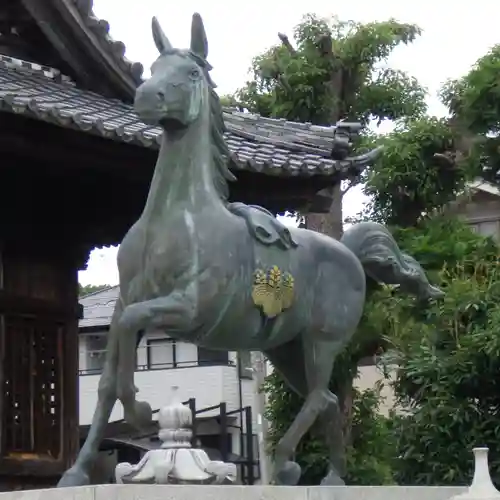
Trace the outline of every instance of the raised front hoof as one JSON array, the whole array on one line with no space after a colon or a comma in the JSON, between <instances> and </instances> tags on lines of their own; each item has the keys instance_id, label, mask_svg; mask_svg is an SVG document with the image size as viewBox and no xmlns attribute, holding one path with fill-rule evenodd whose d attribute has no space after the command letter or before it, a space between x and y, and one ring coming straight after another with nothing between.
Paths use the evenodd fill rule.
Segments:
<instances>
[{"instance_id":1,"label":"raised front hoof","mask_svg":"<svg viewBox=\"0 0 500 500\"><path fill-rule=\"evenodd\" d=\"M58 488L69 487L85 486L90 484L90 478L88 474L82 469L77 467L72 467L65 472L59 481L57 485Z\"/></svg>"},{"instance_id":2,"label":"raised front hoof","mask_svg":"<svg viewBox=\"0 0 500 500\"><path fill-rule=\"evenodd\" d=\"M329 472L321 482L321 486L343 486L346 484L337 472L333 470L330 470Z\"/></svg>"},{"instance_id":3,"label":"raised front hoof","mask_svg":"<svg viewBox=\"0 0 500 500\"><path fill-rule=\"evenodd\" d=\"M300 480L301 474L301 468L299 464L295 462L291 461L287 461L283 467L275 474L275 478L273 482L275 485L290 486L296 486Z\"/></svg>"},{"instance_id":4,"label":"raised front hoof","mask_svg":"<svg viewBox=\"0 0 500 500\"><path fill-rule=\"evenodd\" d=\"M124 411L124 417L125 421L134 427L139 430L147 430L151 426L153 419L153 413L150 404L144 401L137 401L134 403L133 412Z\"/></svg>"}]
</instances>

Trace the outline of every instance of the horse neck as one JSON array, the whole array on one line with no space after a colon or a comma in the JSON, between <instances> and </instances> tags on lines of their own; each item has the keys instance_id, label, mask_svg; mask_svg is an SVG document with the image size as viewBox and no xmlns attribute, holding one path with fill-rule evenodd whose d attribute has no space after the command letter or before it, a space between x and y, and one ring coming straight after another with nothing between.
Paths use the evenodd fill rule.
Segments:
<instances>
[{"instance_id":1,"label":"horse neck","mask_svg":"<svg viewBox=\"0 0 500 500\"><path fill-rule=\"evenodd\" d=\"M200 211L215 204L222 205L222 201L216 191L212 176L212 150L209 113L208 108L202 115L185 130L172 134L164 133L151 185L143 215L150 218L167 216L176 207L193 212Z\"/></svg>"}]
</instances>

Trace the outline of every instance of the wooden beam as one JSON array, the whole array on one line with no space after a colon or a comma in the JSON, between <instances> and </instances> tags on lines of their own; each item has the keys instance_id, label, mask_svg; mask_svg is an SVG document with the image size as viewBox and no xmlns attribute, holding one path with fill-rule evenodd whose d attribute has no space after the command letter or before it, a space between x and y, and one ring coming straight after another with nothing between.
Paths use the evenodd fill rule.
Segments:
<instances>
[{"instance_id":1,"label":"wooden beam","mask_svg":"<svg viewBox=\"0 0 500 500\"><path fill-rule=\"evenodd\" d=\"M157 156L157 151L150 149L102 138L85 133L12 114L6 114L7 119L0 120L0 150L22 158L42 161L47 165L62 166L66 169L103 170L112 172L118 169L122 177L132 180L151 180Z\"/></svg>"},{"instance_id":2,"label":"wooden beam","mask_svg":"<svg viewBox=\"0 0 500 500\"><path fill-rule=\"evenodd\" d=\"M40 299L12 294L4 290L0 289L0 314L10 314L14 315L21 314L28 316L33 316L47 318L57 318L62 320L71 319L80 319L82 316L82 306L76 303L69 307L66 305L61 305L49 300Z\"/></svg>"}]
</instances>

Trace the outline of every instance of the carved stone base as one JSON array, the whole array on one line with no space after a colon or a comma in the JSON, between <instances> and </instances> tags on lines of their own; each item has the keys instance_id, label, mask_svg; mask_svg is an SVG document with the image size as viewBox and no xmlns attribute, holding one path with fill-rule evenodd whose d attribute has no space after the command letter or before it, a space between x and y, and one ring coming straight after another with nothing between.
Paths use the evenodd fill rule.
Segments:
<instances>
[{"instance_id":1,"label":"carved stone base","mask_svg":"<svg viewBox=\"0 0 500 500\"><path fill-rule=\"evenodd\" d=\"M152 450L145 455L139 464L119 463L114 471L117 484L229 484L235 481L237 473L235 465L217 461L211 461L204 450L183 448L181 449L168 449Z\"/></svg>"},{"instance_id":2,"label":"carved stone base","mask_svg":"<svg viewBox=\"0 0 500 500\"><path fill-rule=\"evenodd\" d=\"M162 442L161 449L148 451L138 464L120 463L115 467L115 475L116 483L123 484L231 484L236 480L237 472L235 464L218 461L211 461L204 450L192 448L190 443L192 438L192 414L189 408L176 401L169 406L162 408L159 413L158 423L160 428L158 436Z\"/></svg>"}]
</instances>

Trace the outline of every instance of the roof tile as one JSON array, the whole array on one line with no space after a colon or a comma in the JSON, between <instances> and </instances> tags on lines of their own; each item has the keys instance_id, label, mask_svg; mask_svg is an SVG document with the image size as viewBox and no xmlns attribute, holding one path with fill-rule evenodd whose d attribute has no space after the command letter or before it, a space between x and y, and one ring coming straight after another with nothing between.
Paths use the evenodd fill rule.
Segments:
<instances>
[{"instance_id":1,"label":"roof tile","mask_svg":"<svg viewBox=\"0 0 500 500\"><path fill-rule=\"evenodd\" d=\"M80 298L79 302L83 309L83 317L79 322L79 328L102 327L104 328L109 326L114 309L119 293L119 286L117 285L95 292L91 293Z\"/></svg>"}]
</instances>

